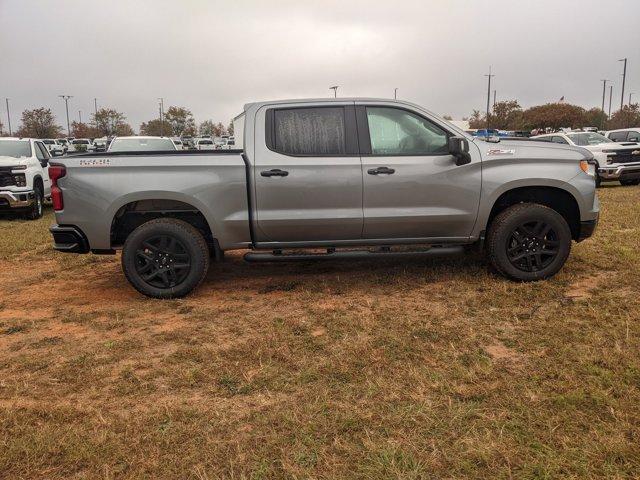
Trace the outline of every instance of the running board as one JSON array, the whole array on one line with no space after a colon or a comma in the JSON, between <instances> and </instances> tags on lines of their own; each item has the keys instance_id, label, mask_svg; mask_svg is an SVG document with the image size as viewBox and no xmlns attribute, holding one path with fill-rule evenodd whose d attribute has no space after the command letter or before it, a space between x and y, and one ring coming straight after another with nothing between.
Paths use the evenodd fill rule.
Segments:
<instances>
[{"instance_id":1,"label":"running board","mask_svg":"<svg viewBox=\"0 0 640 480\"><path fill-rule=\"evenodd\" d=\"M244 255L244 260L251 263L272 262L307 261L332 260L353 259L386 258L399 258L411 256L431 257L453 255L464 253L464 246L450 246L448 247L433 247L425 250L411 251L392 251L387 247L377 251L362 250L342 251L335 251L335 249L327 249L327 253L298 253L286 254L279 250L275 250L270 253L265 253L249 252Z\"/></svg>"}]
</instances>

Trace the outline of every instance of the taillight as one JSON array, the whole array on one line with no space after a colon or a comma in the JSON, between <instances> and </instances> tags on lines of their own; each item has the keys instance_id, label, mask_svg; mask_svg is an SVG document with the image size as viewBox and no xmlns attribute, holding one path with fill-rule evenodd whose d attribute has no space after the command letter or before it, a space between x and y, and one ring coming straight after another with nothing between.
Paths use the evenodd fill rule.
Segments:
<instances>
[{"instance_id":1,"label":"taillight","mask_svg":"<svg viewBox=\"0 0 640 480\"><path fill-rule=\"evenodd\" d=\"M58 179L63 178L66 174L66 166L59 164L50 164L48 171L51 182L51 196L53 207L55 211L59 211L63 210L64 206L63 199L63 195L61 190L57 184Z\"/></svg>"}]
</instances>

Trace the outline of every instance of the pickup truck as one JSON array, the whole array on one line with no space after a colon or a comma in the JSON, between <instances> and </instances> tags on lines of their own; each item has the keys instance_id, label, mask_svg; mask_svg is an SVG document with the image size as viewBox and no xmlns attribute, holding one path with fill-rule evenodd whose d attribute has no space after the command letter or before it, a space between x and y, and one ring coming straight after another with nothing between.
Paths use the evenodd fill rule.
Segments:
<instances>
[{"instance_id":1,"label":"pickup truck","mask_svg":"<svg viewBox=\"0 0 640 480\"><path fill-rule=\"evenodd\" d=\"M43 201L51 196L51 184L48 172L49 161L51 157L49 151L41 140L29 138L1 137L0 142L0 212L18 213L30 220L37 220L43 216Z\"/></svg>"},{"instance_id":2,"label":"pickup truck","mask_svg":"<svg viewBox=\"0 0 640 480\"><path fill-rule=\"evenodd\" d=\"M395 100L337 99L272 101L247 104L233 122L237 145L243 149L206 151L118 152L63 157L50 167L52 198L57 224L51 227L55 249L65 252L111 254L122 248L121 262L126 279L142 294L162 299L187 295L204 280L211 260L221 260L225 250L250 249L244 258L249 261L285 261L410 254L418 249L424 256L460 252L474 245L485 251L491 265L504 276L520 281L544 280L559 271L569 255L572 243L589 237L596 227L599 211L592 154L585 149L539 142L506 141L491 143L475 139L418 105Z\"/></svg>"}]
</instances>

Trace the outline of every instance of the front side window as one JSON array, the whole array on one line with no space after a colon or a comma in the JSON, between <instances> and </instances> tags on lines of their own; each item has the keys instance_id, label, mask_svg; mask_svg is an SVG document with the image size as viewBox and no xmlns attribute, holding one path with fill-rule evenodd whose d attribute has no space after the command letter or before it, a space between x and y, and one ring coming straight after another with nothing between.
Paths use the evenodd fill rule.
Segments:
<instances>
[{"instance_id":1,"label":"front side window","mask_svg":"<svg viewBox=\"0 0 640 480\"><path fill-rule=\"evenodd\" d=\"M446 131L425 119L408 111L389 107L366 107L371 145L371 151L373 155L436 155L448 153L448 136Z\"/></svg>"},{"instance_id":2,"label":"front side window","mask_svg":"<svg viewBox=\"0 0 640 480\"><path fill-rule=\"evenodd\" d=\"M574 144L578 146L583 146L598 145L604 143L610 143L613 141L600 134L596 133L588 132L582 133L573 133L567 135Z\"/></svg>"},{"instance_id":3,"label":"front side window","mask_svg":"<svg viewBox=\"0 0 640 480\"><path fill-rule=\"evenodd\" d=\"M557 136L553 136L551 140L554 143L563 144L567 144L568 146L568 143L563 137Z\"/></svg>"},{"instance_id":4,"label":"front side window","mask_svg":"<svg viewBox=\"0 0 640 480\"><path fill-rule=\"evenodd\" d=\"M636 142L640 141L640 132L636 131L632 131L628 132L628 141L631 141Z\"/></svg>"},{"instance_id":5,"label":"front side window","mask_svg":"<svg viewBox=\"0 0 640 480\"><path fill-rule=\"evenodd\" d=\"M346 151L344 107L317 107L315 108L306 108L284 109L275 110L273 119L274 125L274 150L280 153L294 155L311 155L315 156L336 155L344 155Z\"/></svg>"}]
</instances>

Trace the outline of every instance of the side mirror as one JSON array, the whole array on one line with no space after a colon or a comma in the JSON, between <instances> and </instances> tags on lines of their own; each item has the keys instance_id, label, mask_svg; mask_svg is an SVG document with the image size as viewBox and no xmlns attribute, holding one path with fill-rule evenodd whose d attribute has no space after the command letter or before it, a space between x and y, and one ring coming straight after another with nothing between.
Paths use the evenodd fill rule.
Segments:
<instances>
[{"instance_id":1,"label":"side mirror","mask_svg":"<svg viewBox=\"0 0 640 480\"><path fill-rule=\"evenodd\" d=\"M456 161L456 165L460 166L467 164L471 162L471 157L469 154L469 145L467 139L460 137L455 136L449 138L448 145L449 149L449 153L455 157Z\"/></svg>"}]
</instances>

